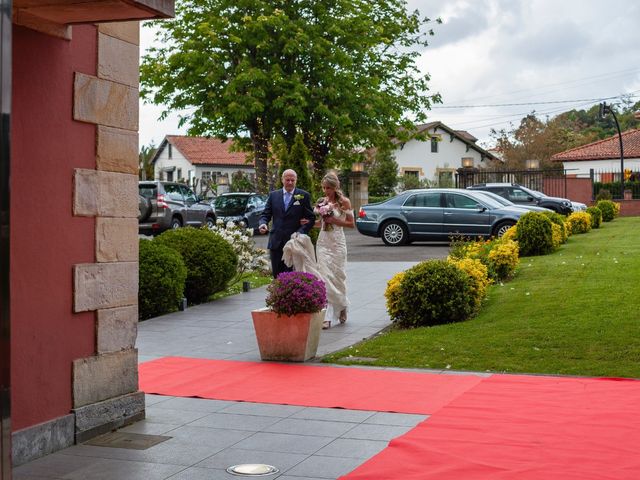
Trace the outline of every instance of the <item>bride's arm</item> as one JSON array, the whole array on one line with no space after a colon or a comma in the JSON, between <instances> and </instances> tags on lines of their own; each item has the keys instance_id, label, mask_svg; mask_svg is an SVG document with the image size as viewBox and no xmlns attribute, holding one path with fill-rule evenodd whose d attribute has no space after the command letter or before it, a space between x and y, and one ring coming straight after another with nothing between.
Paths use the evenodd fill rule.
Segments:
<instances>
[{"instance_id":1,"label":"bride's arm","mask_svg":"<svg viewBox=\"0 0 640 480\"><path fill-rule=\"evenodd\" d=\"M350 200L346 197L342 197L341 205L341 209L345 212L345 218L331 217L331 223L340 226L347 228L354 228L355 226L354 216Z\"/></svg>"}]
</instances>

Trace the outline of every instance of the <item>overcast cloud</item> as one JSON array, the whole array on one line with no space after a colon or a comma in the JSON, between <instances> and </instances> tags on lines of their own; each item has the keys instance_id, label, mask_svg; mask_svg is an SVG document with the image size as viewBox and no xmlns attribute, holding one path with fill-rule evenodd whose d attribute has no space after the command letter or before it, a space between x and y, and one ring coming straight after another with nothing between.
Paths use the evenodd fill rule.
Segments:
<instances>
[{"instance_id":1,"label":"overcast cloud","mask_svg":"<svg viewBox=\"0 0 640 480\"><path fill-rule=\"evenodd\" d=\"M444 23L431 25L435 32L419 61L420 70L431 75L430 91L442 94L444 104L435 106L429 114L429 121L441 121L455 129L463 129L478 137L483 145L491 147L490 129L509 128L510 123L517 124L523 116L534 110L542 116L552 116L573 108L587 108L600 100L625 94L633 95L636 102L640 97L640 45L638 41L638 26L640 22L640 3L635 0L609 0L605 2L593 0L453 0L446 1L408 0L409 10L418 9L422 15L432 19L441 18ZM156 121L162 108L140 104L140 145L159 144L166 134L185 134L186 128L177 129L177 114L162 122ZM141 38L141 52L151 44L152 32L143 27ZM539 103L578 100L570 103ZM515 103L528 105L502 106ZM502 105L489 107L481 105Z\"/></svg>"}]
</instances>

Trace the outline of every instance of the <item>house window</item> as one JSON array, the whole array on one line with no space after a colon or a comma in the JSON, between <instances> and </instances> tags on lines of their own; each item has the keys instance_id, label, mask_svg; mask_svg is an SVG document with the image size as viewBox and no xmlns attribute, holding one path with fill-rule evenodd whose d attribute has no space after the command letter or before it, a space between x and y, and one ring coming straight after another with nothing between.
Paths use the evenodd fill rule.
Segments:
<instances>
[{"instance_id":1,"label":"house window","mask_svg":"<svg viewBox=\"0 0 640 480\"><path fill-rule=\"evenodd\" d=\"M171 159L172 157L172 144L169 143L168 146L168 158Z\"/></svg>"},{"instance_id":2,"label":"house window","mask_svg":"<svg viewBox=\"0 0 640 480\"><path fill-rule=\"evenodd\" d=\"M167 174L167 181L171 181L170 182L174 180L174 178L173 171L166 172Z\"/></svg>"},{"instance_id":3,"label":"house window","mask_svg":"<svg viewBox=\"0 0 640 480\"><path fill-rule=\"evenodd\" d=\"M203 171L202 174L202 182L205 183L209 183L211 180L211 172L209 171Z\"/></svg>"},{"instance_id":4,"label":"house window","mask_svg":"<svg viewBox=\"0 0 640 480\"><path fill-rule=\"evenodd\" d=\"M438 153L438 145L439 141L437 137L432 137L431 140L431 153Z\"/></svg>"},{"instance_id":5,"label":"house window","mask_svg":"<svg viewBox=\"0 0 640 480\"><path fill-rule=\"evenodd\" d=\"M410 176L416 178L416 179L419 178L419 174L418 170L404 170L404 175Z\"/></svg>"},{"instance_id":6,"label":"house window","mask_svg":"<svg viewBox=\"0 0 640 480\"><path fill-rule=\"evenodd\" d=\"M183 169L179 168L177 170L177 179L180 180L182 179L182 170Z\"/></svg>"}]
</instances>

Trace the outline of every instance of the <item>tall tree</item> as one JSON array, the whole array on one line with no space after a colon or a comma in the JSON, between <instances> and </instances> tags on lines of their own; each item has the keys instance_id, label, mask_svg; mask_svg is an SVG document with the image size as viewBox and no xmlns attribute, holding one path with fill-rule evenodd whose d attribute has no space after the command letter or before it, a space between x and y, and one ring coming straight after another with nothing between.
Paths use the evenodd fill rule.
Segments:
<instances>
[{"instance_id":1,"label":"tall tree","mask_svg":"<svg viewBox=\"0 0 640 480\"><path fill-rule=\"evenodd\" d=\"M294 137L294 142L290 150L281 154L279 173L278 178L281 185L281 180L283 172L288 169L293 169L297 175L297 187L309 192L313 192L313 185L312 178L309 172L310 157L302 138L302 135L299 134Z\"/></svg>"},{"instance_id":2,"label":"tall tree","mask_svg":"<svg viewBox=\"0 0 640 480\"><path fill-rule=\"evenodd\" d=\"M389 149L378 150L372 163L368 182L369 194L376 196L387 196L392 194L398 182L398 165Z\"/></svg>"},{"instance_id":3,"label":"tall tree","mask_svg":"<svg viewBox=\"0 0 640 480\"><path fill-rule=\"evenodd\" d=\"M139 155L139 180L154 180L154 168L151 162L156 153L157 149L152 141L151 145L141 147Z\"/></svg>"},{"instance_id":4,"label":"tall tree","mask_svg":"<svg viewBox=\"0 0 640 480\"><path fill-rule=\"evenodd\" d=\"M176 19L158 23L160 45L144 56L141 68L141 94L153 103L165 105L165 112L189 109L190 113L181 119L182 124L189 123L189 134L240 138L249 134L256 165L259 189L266 186L269 143L275 135L282 135L290 149L297 133L301 133L317 174L325 170L328 156L337 148L349 149L354 146L378 145L397 134L399 125L409 132L415 122L422 122L432 102L439 101L439 96L428 93L428 76L420 74L415 63L420 48L427 45L429 19L406 10L406 0L371 1L367 0L185 0L176 4Z\"/></svg>"}]
</instances>

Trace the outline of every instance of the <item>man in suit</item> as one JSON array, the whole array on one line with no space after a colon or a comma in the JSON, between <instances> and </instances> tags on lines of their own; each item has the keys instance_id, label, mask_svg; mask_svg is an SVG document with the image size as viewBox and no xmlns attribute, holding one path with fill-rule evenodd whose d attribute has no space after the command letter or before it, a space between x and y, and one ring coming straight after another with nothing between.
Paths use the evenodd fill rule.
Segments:
<instances>
[{"instance_id":1,"label":"man in suit","mask_svg":"<svg viewBox=\"0 0 640 480\"><path fill-rule=\"evenodd\" d=\"M259 223L259 230L263 235L268 229L267 224L272 219L272 227L270 231L267 248L269 249L272 267L272 274L275 279L279 273L292 270L282 260L284 246L290 238L292 234L297 232L307 234L313 228L315 221L315 216L311 205L310 194L303 190L296 188L297 176L295 170L284 170L282 177L283 188L270 193L263 213Z\"/></svg>"}]
</instances>

